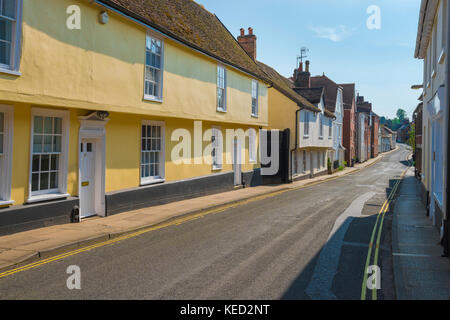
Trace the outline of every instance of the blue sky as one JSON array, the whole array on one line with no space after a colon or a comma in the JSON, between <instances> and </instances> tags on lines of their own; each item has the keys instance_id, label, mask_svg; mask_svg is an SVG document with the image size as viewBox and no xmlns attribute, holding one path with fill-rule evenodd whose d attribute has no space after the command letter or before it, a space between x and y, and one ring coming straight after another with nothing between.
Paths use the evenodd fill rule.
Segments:
<instances>
[{"instance_id":1,"label":"blue sky","mask_svg":"<svg viewBox=\"0 0 450 320\"><path fill-rule=\"evenodd\" d=\"M305 46L309 48L308 58L311 62L311 75L320 75L324 73L337 83L356 83L357 91L373 104L374 111L381 116L394 117L399 106L406 110L410 117L418 103L417 99L421 92L410 88L412 84L420 84L422 80L422 61L413 58L416 39L420 0L250 0L196 0L217 16L236 37L241 27L245 28L252 27L257 37L257 59L273 67L284 76L291 76L301 47ZM370 5L377 5L381 11L381 30L369 30L365 24L370 15L366 11Z\"/></svg>"}]
</instances>

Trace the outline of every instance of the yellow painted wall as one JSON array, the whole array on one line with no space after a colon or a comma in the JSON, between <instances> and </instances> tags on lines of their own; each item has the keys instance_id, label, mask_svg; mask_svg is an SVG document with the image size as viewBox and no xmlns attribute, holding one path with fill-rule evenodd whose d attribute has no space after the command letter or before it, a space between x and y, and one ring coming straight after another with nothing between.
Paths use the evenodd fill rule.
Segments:
<instances>
[{"instance_id":1,"label":"yellow painted wall","mask_svg":"<svg viewBox=\"0 0 450 320\"><path fill-rule=\"evenodd\" d=\"M269 129L278 129L283 130L289 127L290 131L290 150L295 148L296 116L296 112L299 108L297 104L293 101L274 88L270 88L268 91L269 117Z\"/></svg>"},{"instance_id":2,"label":"yellow painted wall","mask_svg":"<svg viewBox=\"0 0 450 320\"><path fill-rule=\"evenodd\" d=\"M106 126L106 170L105 185L106 193L140 186L140 172L141 130L142 120L165 121L165 175L166 181L175 181L222 172L231 172L233 169L231 164L226 164L226 153L223 154L223 169L218 171L213 171L211 165L206 163L200 164L174 164L171 157L172 149L179 141L171 141L172 131L181 128L187 129L194 138L194 120L170 118L169 119L120 113L110 113L110 120ZM15 206L25 203L28 197L28 190L30 174L31 111L32 107L47 108L42 106L22 103L15 103L14 108L14 117L12 183L11 199L15 201ZM70 129L68 163L67 192L73 196L78 196L78 173L79 131L80 125L78 117L87 115L89 111L83 110L70 109ZM230 125L214 122L202 122L203 132L215 125L221 127L224 141L226 144L226 129L240 129L247 130L249 126ZM248 137L242 143L246 160L242 167L242 171L246 172L260 167L258 163L249 163L248 156ZM191 154L194 158L194 149L192 140ZM207 145L211 142L203 142L202 151ZM252 127L257 131L258 127Z\"/></svg>"},{"instance_id":3,"label":"yellow painted wall","mask_svg":"<svg viewBox=\"0 0 450 320\"><path fill-rule=\"evenodd\" d=\"M165 117L184 118L262 126L268 125L267 86L260 81L259 118L251 118L251 77L235 69L227 67L228 101L228 113L216 112L216 83L217 61L168 39L164 42L163 103L143 100L144 84L145 43L146 32L145 28L110 12L110 19L107 25L101 25L98 21L99 12L105 9L85 1L75 0L23 0L23 38L21 68L22 76L0 74L0 100L30 103L46 106L56 106L81 109L114 111ZM69 30L66 26L66 8L74 3L81 7L81 30Z\"/></svg>"}]
</instances>

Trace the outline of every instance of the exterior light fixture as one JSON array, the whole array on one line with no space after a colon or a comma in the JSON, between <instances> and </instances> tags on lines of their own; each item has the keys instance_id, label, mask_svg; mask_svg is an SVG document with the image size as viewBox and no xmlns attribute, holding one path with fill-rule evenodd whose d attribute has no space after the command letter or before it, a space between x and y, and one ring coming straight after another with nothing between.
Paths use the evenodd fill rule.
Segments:
<instances>
[{"instance_id":1,"label":"exterior light fixture","mask_svg":"<svg viewBox=\"0 0 450 320\"><path fill-rule=\"evenodd\" d=\"M105 111L97 111L97 113L96 114L99 119L104 120L109 116L109 112Z\"/></svg>"},{"instance_id":2,"label":"exterior light fixture","mask_svg":"<svg viewBox=\"0 0 450 320\"><path fill-rule=\"evenodd\" d=\"M99 14L99 22L102 24L107 24L109 20L109 16L107 12L105 11L104 11Z\"/></svg>"}]
</instances>

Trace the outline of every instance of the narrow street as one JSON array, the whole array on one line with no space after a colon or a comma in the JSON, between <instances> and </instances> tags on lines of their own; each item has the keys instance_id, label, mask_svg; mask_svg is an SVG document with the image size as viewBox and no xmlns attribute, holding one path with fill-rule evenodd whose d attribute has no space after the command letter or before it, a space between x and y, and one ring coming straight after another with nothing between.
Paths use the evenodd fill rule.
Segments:
<instances>
[{"instance_id":1,"label":"narrow street","mask_svg":"<svg viewBox=\"0 0 450 320\"><path fill-rule=\"evenodd\" d=\"M376 218L393 185L407 166L406 158L408 152L402 145L399 150L384 156L381 161L357 173L316 185L250 203L178 225L147 233L131 239L85 252L0 279L0 299L281 299L360 299L369 241ZM382 289L378 291L378 299L394 299L389 258L390 246L388 232L383 232L379 264L382 270ZM67 275L66 270L69 265L78 265L81 270L81 290L69 290L66 286ZM384 231L389 229L389 214L386 218Z\"/></svg>"}]
</instances>

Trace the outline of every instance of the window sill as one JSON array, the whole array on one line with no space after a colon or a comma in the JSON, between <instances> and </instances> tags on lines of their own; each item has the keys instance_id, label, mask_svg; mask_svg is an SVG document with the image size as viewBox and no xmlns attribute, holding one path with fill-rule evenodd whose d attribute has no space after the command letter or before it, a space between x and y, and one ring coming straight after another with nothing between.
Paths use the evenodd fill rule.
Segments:
<instances>
[{"instance_id":1,"label":"window sill","mask_svg":"<svg viewBox=\"0 0 450 320\"><path fill-rule=\"evenodd\" d=\"M0 200L0 207L4 207L9 206L15 203L15 201L13 200Z\"/></svg>"},{"instance_id":2,"label":"window sill","mask_svg":"<svg viewBox=\"0 0 450 320\"><path fill-rule=\"evenodd\" d=\"M225 113L228 111L225 109L218 109L220 108L216 109L216 111L221 113Z\"/></svg>"},{"instance_id":3,"label":"window sill","mask_svg":"<svg viewBox=\"0 0 450 320\"><path fill-rule=\"evenodd\" d=\"M162 103L163 101L162 99L152 96L150 96L144 95L144 100L147 101Z\"/></svg>"},{"instance_id":4,"label":"window sill","mask_svg":"<svg viewBox=\"0 0 450 320\"><path fill-rule=\"evenodd\" d=\"M308 139L309 137L309 135L303 135L304 140L305 139Z\"/></svg>"},{"instance_id":5,"label":"window sill","mask_svg":"<svg viewBox=\"0 0 450 320\"><path fill-rule=\"evenodd\" d=\"M153 179L153 180L142 181L140 182L140 186L147 186L156 184L160 184L165 182L165 179L161 178L157 179Z\"/></svg>"},{"instance_id":6,"label":"window sill","mask_svg":"<svg viewBox=\"0 0 450 320\"><path fill-rule=\"evenodd\" d=\"M52 200L60 199L69 197L70 195L66 193L67 194L57 193L52 193L50 194L44 194L40 195L32 196L27 199L26 203L34 203L47 201Z\"/></svg>"},{"instance_id":7,"label":"window sill","mask_svg":"<svg viewBox=\"0 0 450 320\"><path fill-rule=\"evenodd\" d=\"M259 116L254 114L252 114L251 117L255 118L259 118Z\"/></svg>"},{"instance_id":8,"label":"window sill","mask_svg":"<svg viewBox=\"0 0 450 320\"><path fill-rule=\"evenodd\" d=\"M7 69L0 67L0 73L12 75L16 76L20 76L22 75L20 71L18 71Z\"/></svg>"},{"instance_id":9,"label":"window sill","mask_svg":"<svg viewBox=\"0 0 450 320\"><path fill-rule=\"evenodd\" d=\"M324 139L323 136L318 136L320 137L317 139L322 140Z\"/></svg>"},{"instance_id":10,"label":"window sill","mask_svg":"<svg viewBox=\"0 0 450 320\"><path fill-rule=\"evenodd\" d=\"M445 49L442 49L442 51L439 57L438 62L440 64L444 64L446 55L445 53Z\"/></svg>"},{"instance_id":11,"label":"window sill","mask_svg":"<svg viewBox=\"0 0 450 320\"><path fill-rule=\"evenodd\" d=\"M221 171L222 169L222 167L214 167L213 166L212 171Z\"/></svg>"}]
</instances>

